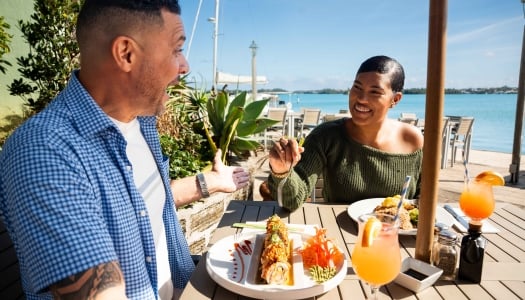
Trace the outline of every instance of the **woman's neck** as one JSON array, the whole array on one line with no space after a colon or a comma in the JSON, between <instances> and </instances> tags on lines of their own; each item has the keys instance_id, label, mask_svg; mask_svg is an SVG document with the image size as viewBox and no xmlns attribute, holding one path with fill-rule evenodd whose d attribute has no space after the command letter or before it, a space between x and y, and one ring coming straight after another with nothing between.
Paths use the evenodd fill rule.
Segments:
<instances>
[{"instance_id":1,"label":"woman's neck","mask_svg":"<svg viewBox=\"0 0 525 300\"><path fill-rule=\"evenodd\" d=\"M362 144L376 148L381 149L383 144L388 140L389 133L391 132L388 128L388 120L384 120L383 122L375 124L362 126L355 124L352 119L347 119L345 123L346 132L352 139Z\"/></svg>"}]
</instances>

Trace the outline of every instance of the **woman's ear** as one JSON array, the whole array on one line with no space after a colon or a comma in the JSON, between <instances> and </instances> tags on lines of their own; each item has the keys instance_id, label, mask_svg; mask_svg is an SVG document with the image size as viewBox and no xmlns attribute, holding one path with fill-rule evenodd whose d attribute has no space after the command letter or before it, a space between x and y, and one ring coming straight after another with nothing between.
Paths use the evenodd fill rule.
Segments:
<instances>
[{"instance_id":1,"label":"woman's ear","mask_svg":"<svg viewBox=\"0 0 525 300\"><path fill-rule=\"evenodd\" d=\"M391 107L393 107L401 100L402 96L402 92L395 92L391 102Z\"/></svg>"}]
</instances>

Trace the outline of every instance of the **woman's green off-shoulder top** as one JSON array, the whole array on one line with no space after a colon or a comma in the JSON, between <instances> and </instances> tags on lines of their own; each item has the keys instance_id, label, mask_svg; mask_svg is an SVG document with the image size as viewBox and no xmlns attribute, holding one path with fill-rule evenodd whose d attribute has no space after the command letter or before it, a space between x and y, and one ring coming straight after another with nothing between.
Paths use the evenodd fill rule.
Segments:
<instances>
[{"instance_id":1,"label":"woman's green off-shoulder top","mask_svg":"<svg viewBox=\"0 0 525 300\"><path fill-rule=\"evenodd\" d=\"M305 150L300 161L294 168L288 180L283 187L283 206L293 211L301 206L304 201L310 196L319 176L322 175L324 180L323 196L327 202L335 202L352 203L362 199L392 196L400 193L406 176L412 176L406 197L411 200L419 195L420 180L422 165L422 148L410 154L388 153L359 143L350 138L346 134L344 126L344 119L341 119L321 124L309 134L304 143ZM268 184L273 197L277 200L277 186L280 179L269 174Z\"/></svg>"}]
</instances>

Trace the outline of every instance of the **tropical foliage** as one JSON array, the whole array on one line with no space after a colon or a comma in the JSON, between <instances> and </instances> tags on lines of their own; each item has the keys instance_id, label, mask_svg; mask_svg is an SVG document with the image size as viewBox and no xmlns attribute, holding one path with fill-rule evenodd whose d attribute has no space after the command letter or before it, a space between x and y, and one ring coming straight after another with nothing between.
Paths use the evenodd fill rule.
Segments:
<instances>
[{"instance_id":1,"label":"tropical foliage","mask_svg":"<svg viewBox=\"0 0 525 300\"><path fill-rule=\"evenodd\" d=\"M191 88L187 83L186 78L183 78L177 86L169 89L170 100L167 104L165 113L159 117L157 125L163 152L170 160L169 172L171 178L181 178L195 174L211 165L214 153L207 142L204 130L204 124L203 113L207 99L207 94L203 91Z\"/></svg>"},{"instance_id":2,"label":"tropical foliage","mask_svg":"<svg viewBox=\"0 0 525 300\"><path fill-rule=\"evenodd\" d=\"M11 63L4 59L3 60L4 55L5 55L10 52L10 48L9 45L13 36L6 31L10 28L10 24L6 23L3 16L0 16L0 72L4 73L5 75L6 71L6 66L11 66Z\"/></svg>"},{"instance_id":3,"label":"tropical foliage","mask_svg":"<svg viewBox=\"0 0 525 300\"><path fill-rule=\"evenodd\" d=\"M19 96L23 98L27 106L35 113L40 111L66 86L71 70L79 67L79 50L74 35L77 16L80 9L81 0L48 0L44 1L34 1L34 12L31 16L31 20L27 21L19 20L18 25L30 49L29 53L25 56L17 58L18 69L24 78L15 79L8 87L11 95Z\"/></svg>"},{"instance_id":4,"label":"tropical foliage","mask_svg":"<svg viewBox=\"0 0 525 300\"><path fill-rule=\"evenodd\" d=\"M211 131L206 127L207 136L214 151L219 147L222 151L222 161L228 164L227 155L230 151L242 158L247 152L258 148L260 144L253 136L264 131L267 128L277 123L277 121L260 116L269 99L254 101L247 104L246 97L246 92L242 92L238 95L230 102L227 92L224 89L209 99L206 106L206 111L211 127Z\"/></svg>"}]
</instances>

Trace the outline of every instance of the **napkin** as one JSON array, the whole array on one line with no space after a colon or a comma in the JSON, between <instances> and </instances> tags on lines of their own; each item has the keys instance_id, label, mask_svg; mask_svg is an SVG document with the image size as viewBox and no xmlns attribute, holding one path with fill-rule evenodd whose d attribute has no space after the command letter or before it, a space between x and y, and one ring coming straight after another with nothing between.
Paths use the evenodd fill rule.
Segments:
<instances>
[{"instance_id":1,"label":"napkin","mask_svg":"<svg viewBox=\"0 0 525 300\"><path fill-rule=\"evenodd\" d=\"M482 229L482 233L497 233L501 231L487 220L483 221ZM470 218L466 216L462 210L460 208L454 207L453 210L455 211L458 216L464 218L467 222L471 219ZM468 232L468 229L461 225L461 223L456 220L455 220L453 225L461 232L465 233Z\"/></svg>"}]
</instances>

